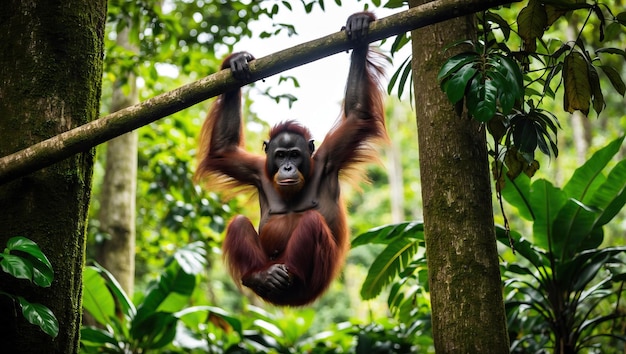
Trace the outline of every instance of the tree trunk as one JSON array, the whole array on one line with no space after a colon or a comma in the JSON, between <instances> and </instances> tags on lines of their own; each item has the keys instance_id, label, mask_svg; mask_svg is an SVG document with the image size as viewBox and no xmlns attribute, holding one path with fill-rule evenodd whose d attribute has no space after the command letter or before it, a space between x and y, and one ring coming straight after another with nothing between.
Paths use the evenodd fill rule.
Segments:
<instances>
[{"instance_id":1,"label":"tree trunk","mask_svg":"<svg viewBox=\"0 0 626 354\"><path fill-rule=\"evenodd\" d=\"M106 1L51 0L43 1L3 0L0 6L0 132L0 156L4 156L97 118L101 88L104 26L106 18ZM0 296L0 341L4 353L78 353L79 339L86 217L89 205L93 159L93 149L66 159L52 166L0 186L0 247L4 247L10 237L23 236L35 241L50 260L54 270L54 280L50 288L40 288L24 280L17 280L0 271L0 291L21 296L30 302L40 303L50 308L58 319L60 331L56 338L52 338L24 319L20 307L5 296Z\"/></svg>"},{"instance_id":2,"label":"tree trunk","mask_svg":"<svg viewBox=\"0 0 626 354\"><path fill-rule=\"evenodd\" d=\"M137 131L132 131L107 142L106 169L100 196L100 209L99 214L100 230L110 237L97 245L97 261L113 274L127 294L132 295L134 283L135 263L135 218L137 166ZM123 86L119 79L114 86L111 105L111 113L130 106L138 102L135 74L129 73L127 79L128 85L130 89L127 96L122 90ZM128 28L118 33L117 44L128 50L137 51L129 42Z\"/></svg>"},{"instance_id":3,"label":"tree trunk","mask_svg":"<svg viewBox=\"0 0 626 354\"><path fill-rule=\"evenodd\" d=\"M446 46L473 37L476 31L474 16L467 16L429 26L412 32L413 60L412 64L416 107L426 242L431 296L433 333L436 353L509 353L509 348L494 227L491 191L485 133L485 128L467 116L466 112L460 113L450 103L439 87L437 80L438 71L446 58L454 53L445 50ZM412 0L409 5L416 6L426 1Z\"/></svg>"}]
</instances>

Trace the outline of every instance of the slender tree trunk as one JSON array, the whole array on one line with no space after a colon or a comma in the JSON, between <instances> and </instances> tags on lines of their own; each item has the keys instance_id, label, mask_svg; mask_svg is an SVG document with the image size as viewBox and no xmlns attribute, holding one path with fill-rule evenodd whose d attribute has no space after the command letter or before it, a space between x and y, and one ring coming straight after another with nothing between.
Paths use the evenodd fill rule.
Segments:
<instances>
[{"instance_id":1,"label":"slender tree trunk","mask_svg":"<svg viewBox=\"0 0 626 354\"><path fill-rule=\"evenodd\" d=\"M103 39L106 16L106 0L55 0L41 1L3 0L0 4L0 155L4 156L97 118L99 104L102 74ZM12 236L23 236L34 240L50 260L54 270L54 280L50 288L37 287L24 280L16 280L0 271L0 291L22 296L30 302L41 303L52 310L59 322L59 335L53 339L23 318L19 305L0 295L0 341L3 353L77 353L78 349L81 314L82 274L86 218L89 205L93 159L93 149L71 157L44 169L0 186L0 248Z\"/></svg>"},{"instance_id":2,"label":"slender tree trunk","mask_svg":"<svg viewBox=\"0 0 626 354\"><path fill-rule=\"evenodd\" d=\"M508 353L509 349L494 226L490 180L484 127L451 105L439 87L436 77L443 62L453 52L444 50L450 44L472 38L475 32L475 16L467 16L429 26L412 32L413 59L412 63L416 105L423 204L432 310L433 337L437 353ZM412 0L409 5L416 6L426 1Z\"/></svg>"},{"instance_id":3,"label":"slender tree trunk","mask_svg":"<svg viewBox=\"0 0 626 354\"><path fill-rule=\"evenodd\" d=\"M406 220L404 209L404 190L403 169L401 161L401 148L397 142L392 141L387 149L387 155L389 159L388 165L390 170L389 177L392 221L394 223L398 223ZM396 122L392 120L393 121L389 122L391 131L397 131L398 127Z\"/></svg>"},{"instance_id":4,"label":"slender tree trunk","mask_svg":"<svg viewBox=\"0 0 626 354\"><path fill-rule=\"evenodd\" d=\"M110 237L97 246L97 261L112 273L126 292L130 295L133 291L135 267L135 219L137 164L137 131L132 131L107 142L106 169L100 196L100 209L99 213L100 229ZM130 106L138 102L135 74L130 73L127 78L129 90L128 95L123 92L121 79L116 83L113 93L111 105L111 113ZM136 48L129 43L128 28L118 33L117 44L128 50L136 51Z\"/></svg>"}]
</instances>

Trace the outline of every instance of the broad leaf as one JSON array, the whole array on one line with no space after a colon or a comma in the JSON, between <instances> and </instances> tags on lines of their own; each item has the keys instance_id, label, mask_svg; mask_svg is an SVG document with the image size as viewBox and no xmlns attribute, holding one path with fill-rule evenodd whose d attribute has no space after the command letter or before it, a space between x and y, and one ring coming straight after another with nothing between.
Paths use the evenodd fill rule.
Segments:
<instances>
[{"instance_id":1,"label":"broad leaf","mask_svg":"<svg viewBox=\"0 0 626 354\"><path fill-rule=\"evenodd\" d=\"M44 254L36 243L26 238L22 237L14 237L9 239L7 243L7 248L10 250L14 250L24 252L35 258L49 268L52 269L52 267L48 259Z\"/></svg>"},{"instance_id":2,"label":"broad leaf","mask_svg":"<svg viewBox=\"0 0 626 354\"><path fill-rule=\"evenodd\" d=\"M563 238L561 231L553 227L553 223L556 218L559 211L566 201L566 196L561 190L555 187L549 182L543 179L539 179L532 184L530 196L530 202L535 216L535 220L533 224L533 240L536 245L546 250L550 250L550 243L554 243L555 239Z\"/></svg>"},{"instance_id":3,"label":"broad leaf","mask_svg":"<svg viewBox=\"0 0 626 354\"><path fill-rule=\"evenodd\" d=\"M532 52L536 50L536 38L542 37L548 21L547 15L545 9L539 0L529 0L528 4L525 8L521 10L517 18L519 35L523 38L525 50Z\"/></svg>"},{"instance_id":4,"label":"broad leaf","mask_svg":"<svg viewBox=\"0 0 626 354\"><path fill-rule=\"evenodd\" d=\"M444 64L440 70L438 74L437 80L442 84L444 80L453 75L462 67L468 65L473 66L468 64L475 62L479 60L479 54L472 52L466 52L454 56L448 59Z\"/></svg>"},{"instance_id":5,"label":"broad leaf","mask_svg":"<svg viewBox=\"0 0 626 354\"><path fill-rule=\"evenodd\" d=\"M480 76L474 76L470 84L469 91L467 95L467 107L470 114L476 119L481 122L487 122L493 118L496 112L497 97L498 89L494 81L489 78L485 78L484 82L481 82Z\"/></svg>"},{"instance_id":6,"label":"broad leaf","mask_svg":"<svg viewBox=\"0 0 626 354\"><path fill-rule=\"evenodd\" d=\"M16 278L29 280L32 281L33 277L33 267L30 261L21 257L15 255L7 254L1 254L2 258L0 261L0 265L3 271L11 275Z\"/></svg>"},{"instance_id":7,"label":"broad leaf","mask_svg":"<svg viewBox=\"0 0 626 354\"><path fill-rule=\"evenodd\" d=\"M39 286L48 287L52 284L54 277L53 269L48 259L40 249L38 245L33 241L23 237L13 237L7 241L7 249L9 252L16 251L23 253L15 255L25 260L25 264L30 268L29 272L32 271L32 275L29 279Z\"/></svg>"},{"instance_id":8,"label":"broad leaf","mask_svg":"<svg viewBox=\"0 0 626 354\"><path fill-rule=\"evenodd\" d=\"M111 318L115 316L115 303L113 297L108 288L105 280L100 274L96 268L92 267L86 267L83 272L83 308L91 314L97 322L103 325L107 325Z\"/></svg>"},{"instance_id":9,"label":"broad leaf","mask_svg":"<svg viewBox=\"0 0 626 354\"><path fill-rule=\"evenodd\" d=\"M422 222L403 222L403 223L383 225L369 230L359 235L351 242L352 248L362 245L369 244L388 244L399 238L405 237L423 241L424 239L423 232L424 230Z\"/></svg>"},{"instance_id":10,"label":"broad leaf","mask_svg":"<svg viewBox=\"0 0 626 354\"><path fill-rule=\"evenodd\" d=\"M601 183L594 183L596 178L600 177L602 171L621 148L624 138L623 136L611 142L605 147L593 154L591 158L575 171L573 175L563 188L563 191L570 197L574 198L583 202L587 201L586 193L592 193Z\"/></svg>"},{"instance_id":11,"label":"broad leaf","mask_svg":"<svg viewBox=\"0 0 626 354\"><path fill-rule=\"evenodd\" d=\"M614 88L620 95L624 96L626 93L626 85L622 79L618 71L614 67L607 65L601 65L600 68L608 78Z\"/></svg>"},{"instance_id":12,"label":"broad leaf","mask_svg":"<svg viewBox=\"0 0 626 354\"><path fill-rule=\"evenodd\" d=\"M468 82L474 77L475 77L478 71L471 65L467 65L460 68L453 76L448 79L443 83L442 88L446 94L450 102L454 104L455 103L462 99L465 94Z\"/></svg>"},{"instance_id":13,"label":"broad leaf","mask_svg":"<svg viewBox=\"0 0 626 354\"><path fill-rule=\"evenodd\" d=\"M502 191L502 195L506 201L517 209L520 216L529 221L534 220L534 213L530 204L530 178L526 175L522 174L509 183L506 183L505 187Z\"/></svg>"},{"instance_id":14,"label":"broad leaf","mask_svg":"<svg viewBox=\"0 0 626 354\"><path fill-rule=\"evenodd\" d=\"M22 297L17 297L22 309L23 316L32 324L39 326L47 334L54 338L58 335L59 329L59 325L57 320L52 311L44 305L29 302Z\"/></svg>"},{"instance_id":15,"label":"broad leaf","mask_svg":"<svg viewBox=\"0 0 626 354\"><path fill-rule=\"evenodd\" d=\"M572 113L578 109L586 115L589 113L590 102L592 94L588 68L588 64L584 57L581 53L574 51L565 57L563 70L564 92L564 101L563 99L564 110Z\"/></svg>"},{"instance_id":16,"label":"broad leaf","mask_svg":"<svg viewBox=\"0 0 626 354\"><path fill-rule=\"evenodd\" d=\"M118 341L112 336L110 332L102 329L91 327L87 327L83 326L81 329L81 344L89 347L93 347L102 348L107 344L112 347L118 348ZM120 353L122 350L120 347L119 349Z\"/></svg>"},{"instance_id":17,"label":"broad leaf","mask_svg":"<svg viewBox=\"0 0 626 354\"><path fill-rule=\"evenodd\" d=\"M621 211L626 202L626 160L622 160L612 169L604 183L600 185L593 195L590 201L590 204L601 209L601 211L595 221L593 226L594 228L601 227L609 222L620 211Z\"/></svg>"},{"instance_id":18,"label":"broad leaf","mask_svg":"<svg viewBox=\"0 0 626 354\"><path fill-rule=\"evenodd\" d=\"M201 241L191 243L178 250L174 255L174 257L185 273L192 274L200 274L206 267L206 252Z\"/></svg>"},{"instance_id":19,"label":"broad leaf","mask_svg":"<svg viewBox=\"0 0 626 354\"><path fill-rule=\"evenodd\" d=\"M364 300L368 300L377 296L385 286L387 286L400 271L402 269L408 265L419 248L419 241L408 238L398 238L387 246L376 258L369 270L366 278L361 289L361 296Z\"/></svg>"},{"instance_id":20,"label":"broad leaf","mask_svg":"<svg viewBox=\"0 0 626 354\"><path fill-rule=\"evenodd\" d=\"M112 274L107 270L98 264L87 268L91 268L99 273L101 277L105 280L107 288L110 292L113 297L116 304L119 308L123 314L131 318L136 314L136 309L133 303L121 286Z\"/></svg>"},{"instance_id":21,"label":"broad leaf","mask_svg":"<svg viewBox=\"0 0 626 354\"><path fill-rule=\"evenodd\" d=\"M243 333L243 327L241 322L238 318L231 315L224 310L220 308L212 306L195 306L191 307L188 307L173 314L176 318L183 319L186 317L190 317L199 314L203 314L202 317L203 323L207 317L205 313L209 313L209 320L224 330L227 331L231 329L242 335ZM217 321L211 319L212 317L216 317L228 324L229 328L225 328L223 324L220 323L216 323Z\"/></svg>"}]
</instances>

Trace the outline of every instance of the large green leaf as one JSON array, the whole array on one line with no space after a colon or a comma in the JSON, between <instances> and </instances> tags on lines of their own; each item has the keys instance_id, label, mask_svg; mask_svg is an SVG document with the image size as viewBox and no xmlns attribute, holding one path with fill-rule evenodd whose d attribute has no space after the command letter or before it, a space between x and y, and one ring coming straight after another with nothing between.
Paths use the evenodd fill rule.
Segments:
<instances>
[{"instance_id":1,"label":"large green leaf","mask_svg":"<svg viewBox=\"0 0 626 354\"><path fill-rule=\"evenodd\" d=\"M513 241L513 245L514 251L518 253L528 260L535 268L540 269L545 266L549 265L549 261L546 256L545 252L542 251L535 248L531 242L524 238L517 232L513 230L510 230L508 236L505 229L499 226L496 226L496 236L498 241L508 247L510 247L509 235Z\"/></svg>"},{"instance_id":2,"label":"large green leaf","mask_svg":"<svg viewBox=\"0 0 626 354\"><path fill-rule=\"evenodd\" d=\"M467 94L467 107L470 114L477 120L481 122L487 122L492 119L496 112L497 98L498 88L496 83L488 77L483 79L477 75L472 78L469 86L469 90Z\"/></svg>"},{"instance_id":3,"label":"large green leaf","mask_svg":"<svg viewBox=\"0 0 626 354\"><path fill-rule=\"evenodd\" d=\"M533 224L533 240L536 245L546 250L550 250L550 242L554 243L555 238L563 237L560 230L554 228L553 223L556 218L558 213L562 206L566 203L567 199L564 193L559 189L555 187L548 181L543 179L539 179L532 184L530 196L530 204L535 216L535 220Z\"/></svg>"},{"instance_id":4,"label":"large green leaf","mask_svg":"<svg viewBox=\"0 0 626 354\"><path fill-rule=\"evenodd\" d=\"M111 318L115 316L115 303L112 295L107 287L105 279L103 278L95 267L86 267L83 272L83 308L91 314L97 322L103 325L107 325Z\"/></svg>"},{"instance_id":5,"label":"large green leaf","mask_svg":"<svg viewBox=\"0 0 626 354\"><path fill-rule=\"evenodd\" d=\"M58 321L52 311L47 307L41 304L29 302L22 297L17 297L22 309L23 316L32 324L39 326L47 334L54 338L58 335L59 329Z\"/></svg>"},{"instance_id":6,"label":"large green leaf","mask_svg":"<svg viewBox=\"0 0 626 354\"><path fill-rule=\"evenodd\" d=\"M442 84L442 88L451 103L456 103L464 97L468 83L472 78L476 76L478 70L469 64L462 67Z\"/></svg>"},{"instance_id":7,"label":"large green leaf","mask_svg":"<svg viewBox=\"0 0 626 354\"><path fill-rule=\"evenodd\" d=\"M99 272L100 276L104 278L108 289L113 296L117 307L119 305L119 310L125 315L132 319L136 313L136 309L133 303L129 297L115 278L110 272L98 264L89 268L91 268Z\"/></svg>"},{"instance_id":8,"label":"large green leaf","mask_svg":"<svg viewBox=\"0 0 626 354\"><path fill-rule=\"evenodd\" d=\"M52 271L52 267L48 259L44 254L36 243L31 240L24 237L13 237L7 241L7 248L10 250L14 250L24 252L28 254L36 259L47 267Z\"/></svg>"},{"instance_id":9,"label":"large green leaf","mask_svg":"<svg viewBox=\"0 0 626 354\"><path fill-rule=\"evenodd\" d=\"M8 240L6 250L2 256L6 257L6 260L0 261L2 265L3 270L18 278L31 280L39 286L45 287L49 287L54 279L54 275L52 267L49 261L35 242L23 237L14 237ZM13 253L16 251L20 253L17 254Z\"/></svg>"},{"instance_id":10,"label":"large green leaf","mask_svg":"<svg viewBox=\"0 0 626 354\"><path fill-rule=\"evenodd\" d=\"M422 241L424 241L423 230L424 232L424 226L422 222L401 222L403 223L385 225L373 228L357 236L351 243L353 248L361 245L370 244L388 244L400 237L406 237Z\"/></svg>"},{"instance_id":11,"label":"large green leaf","mask_svg":"<svg viewBox=\"0 0 626 354\"><path fill-rule=\"evenodd\" d=\"M593 194L593 192L601 184L594 180L599 177L602 178L601 173L614 156L618 153L625 137L623 136L609 143L609 144L592 155L592 157L576 170L570 179L563 188L563 191L570 197L581 201L587 203L587 193Z\"/></svg>"},{"instance_id":12,"label":"large green leaf","mask_svg":"<svg viewBox=\"0 0 626 354\"><path fill-rule=\"evenodd\" d=\"M185 318L193 316L202 313L209 313L209 317L214 316L219 318L227 323L234 330L241 335L243 335L243 326L241 320L238 318L233 316L224 310L220 308L212 306L195 306L189 307L175 313L174 312L174 316L186 322ZM206 322L206 314L201 317ZM193 323L196 325L199 323Z\"/></svg>"},{"instance_id":13,"label":"large green leaf","mask_svg":"<svg viewBox=\"0 0 626 354\"><path fill-rule=\"evenodd\" d=\"M7 254L2 254L1 256L0 265L3 271L11 275L16 278L20 279L33 280L33 267L30 261L21 257L15 255Z\"/></svg>"},{"instance_id":14,"label":"large green leaf","mask_svg":"<svg viewBox=\"0 0 626 354\"><path fill-rule=\"evenodd\" d=\"M186 247L177 251L175 255L168 259L166 268L157 280L150 283L146 291L146 295L141 304L137 309L137 315L132 319L131 332L136 337L140 337L149 334L142 331L152 328L145 325L146 319L156 316L157 312L172 313L181 310L187 304L192 293L195 288L197 280L196 272L202 269L197 265L203 263L194 256L190 256L189 252L204 252L204 249L191 245L191 247ZM184 268L180 265L179 260L185 264Z\"/></svg>"},{"instance_id":15,"label":"large green leaf","mask_svg":"<svg viewBox=\"0 0 626 354\"><path fill-rule=\"evenodd\" d=\"M419 249L419 241L406 237L401 237L392 242L377 256L369 270L366 278L361 289L361 296L364 300L368 300L377 296L385 286L389 284L393 279L403 268L407 266Z\"/></svg>"},{"instance_id":16,"label":"large green leaf","mask_svg":"<svg viewBox=\"0 0 626 354\"><path fill-rule=\"evenodd\" d=\"M555 255L562 259L570 258L576 253L582 250L598 246L602 241L603 233L599 230L593 230L601 227L613 218L622 208L626 202L626 166L624 162L620 162L611 172L608 179L602 175L602 171L611 159L619 150L624 138L622 137L615 140L594 154L584 165L577 169L563 189L565 194L570 198L560 212L552 227L560 232L560 237L555 240Z\"/></svg>"},{"instance_id":17,"label":"large green leaf","mask_svg":"<svg viewBox=\"0 0 626 354\"><path fill-rule=\"evenodd\" d=\"M438 74L437 80L442 84L445 80L459 71L459 68L467 66L473 66L473 63L479 61L480 57L478 53L472 52L465 52L454 56L448 59L443 65Z\"/></svg>"},{"instance_id":18,"label":"large green leaf","mask_svg":"<svg viewBox=\"0 0 626 354\"><path fill-rule=\"evenodd\" d=\"M122 353L122 348L117 348L119 344L115 337L109 332L103 329L91 327L84 327L84 325L81 329L81 344L88 347L103 348L106 346L113 347L120 350L118 351Z\"/></svg>"},{"instance_id":19,"label":"large green leaf","mask_svg":"<svg viewBox=\"0 0 626 354\"><path fill-rule=\"evenodd\" d=\"M626 202L626 160L622 160L613 168L605 180L595 191L589 200L589 204L600 209L596 219L594 221L593 228L601 227L609 222L622 209Z\"/></svg>"},{"instance_id":20,"label":"large green leaf","mask_svg":"<svg viewBox=\"0 0 626 354\"><path fill-rule=\"evenodd\" d=\"M152 312L138 321L134 321L131 330L132 335L144 348L155 349L161 348L172 342L176 333L176 325L179 319L171 313L161 312ZM140 311L138 310L138 315Z\"/></svg>"},{"instance_id":21,"label":"large green leaf","mask_svg":"<svg viewBox=\"0 0 626 354\"><path fill-rule=\"evenodd\" d=\"M555 219L553 227L559 231L559 237L555 239L555 243L554 254L562 260L569 258L575 254L579 247L591 233L593 221L598 210L584 204L577 200L570 198L560 211L557 219Z\"/></svg>"},{"instance_id":22,"label":"large green leaf","mask_svg":"<svg viewBox=\"0 0 626 354\"><path fill-rule=\"evenodd\" d=\"M525 174L521 174L514 180L508 182L502 190L502 195L506 201L517 209L520 216L529 221L534 220L534 214L530 202L530 178Z\"/></svg>"},{"instance_id":23,"label":"large green leaf","mask_svg":"<svg viewBox=\"0 0 626 354\"><path fill-rule=\"evenodd\" d=\"M206 252L203 245L203 242L200 241L192 243L186 245L175 253L174 257L185 273L190 274L200 274L206 267Z\"/></svg>"}]
</instances>

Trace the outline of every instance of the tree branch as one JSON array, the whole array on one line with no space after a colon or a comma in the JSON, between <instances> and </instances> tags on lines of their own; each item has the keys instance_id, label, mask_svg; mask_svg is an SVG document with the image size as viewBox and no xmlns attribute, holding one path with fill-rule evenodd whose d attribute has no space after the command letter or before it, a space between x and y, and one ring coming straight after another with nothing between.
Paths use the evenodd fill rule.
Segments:
<instances>
[{"instance_id":1,"label":"tree branch","mask_svg":"<svg viewBox=\"0 0 626 354\"><path fill-rule=\"evenodd\" d=\"M350 49L352 44L342 31L292 47L258 59L250 63L251 77L247 82L236 81L230 74L228 70L224 70L145 101L70 130L0 159L0 184L43 168L123 134L165 117L227 91L301 65ZM378 20L371 24L367 40L371 42L464 15L520 0L437 0Z\"/></svg>"}]
</instances>

